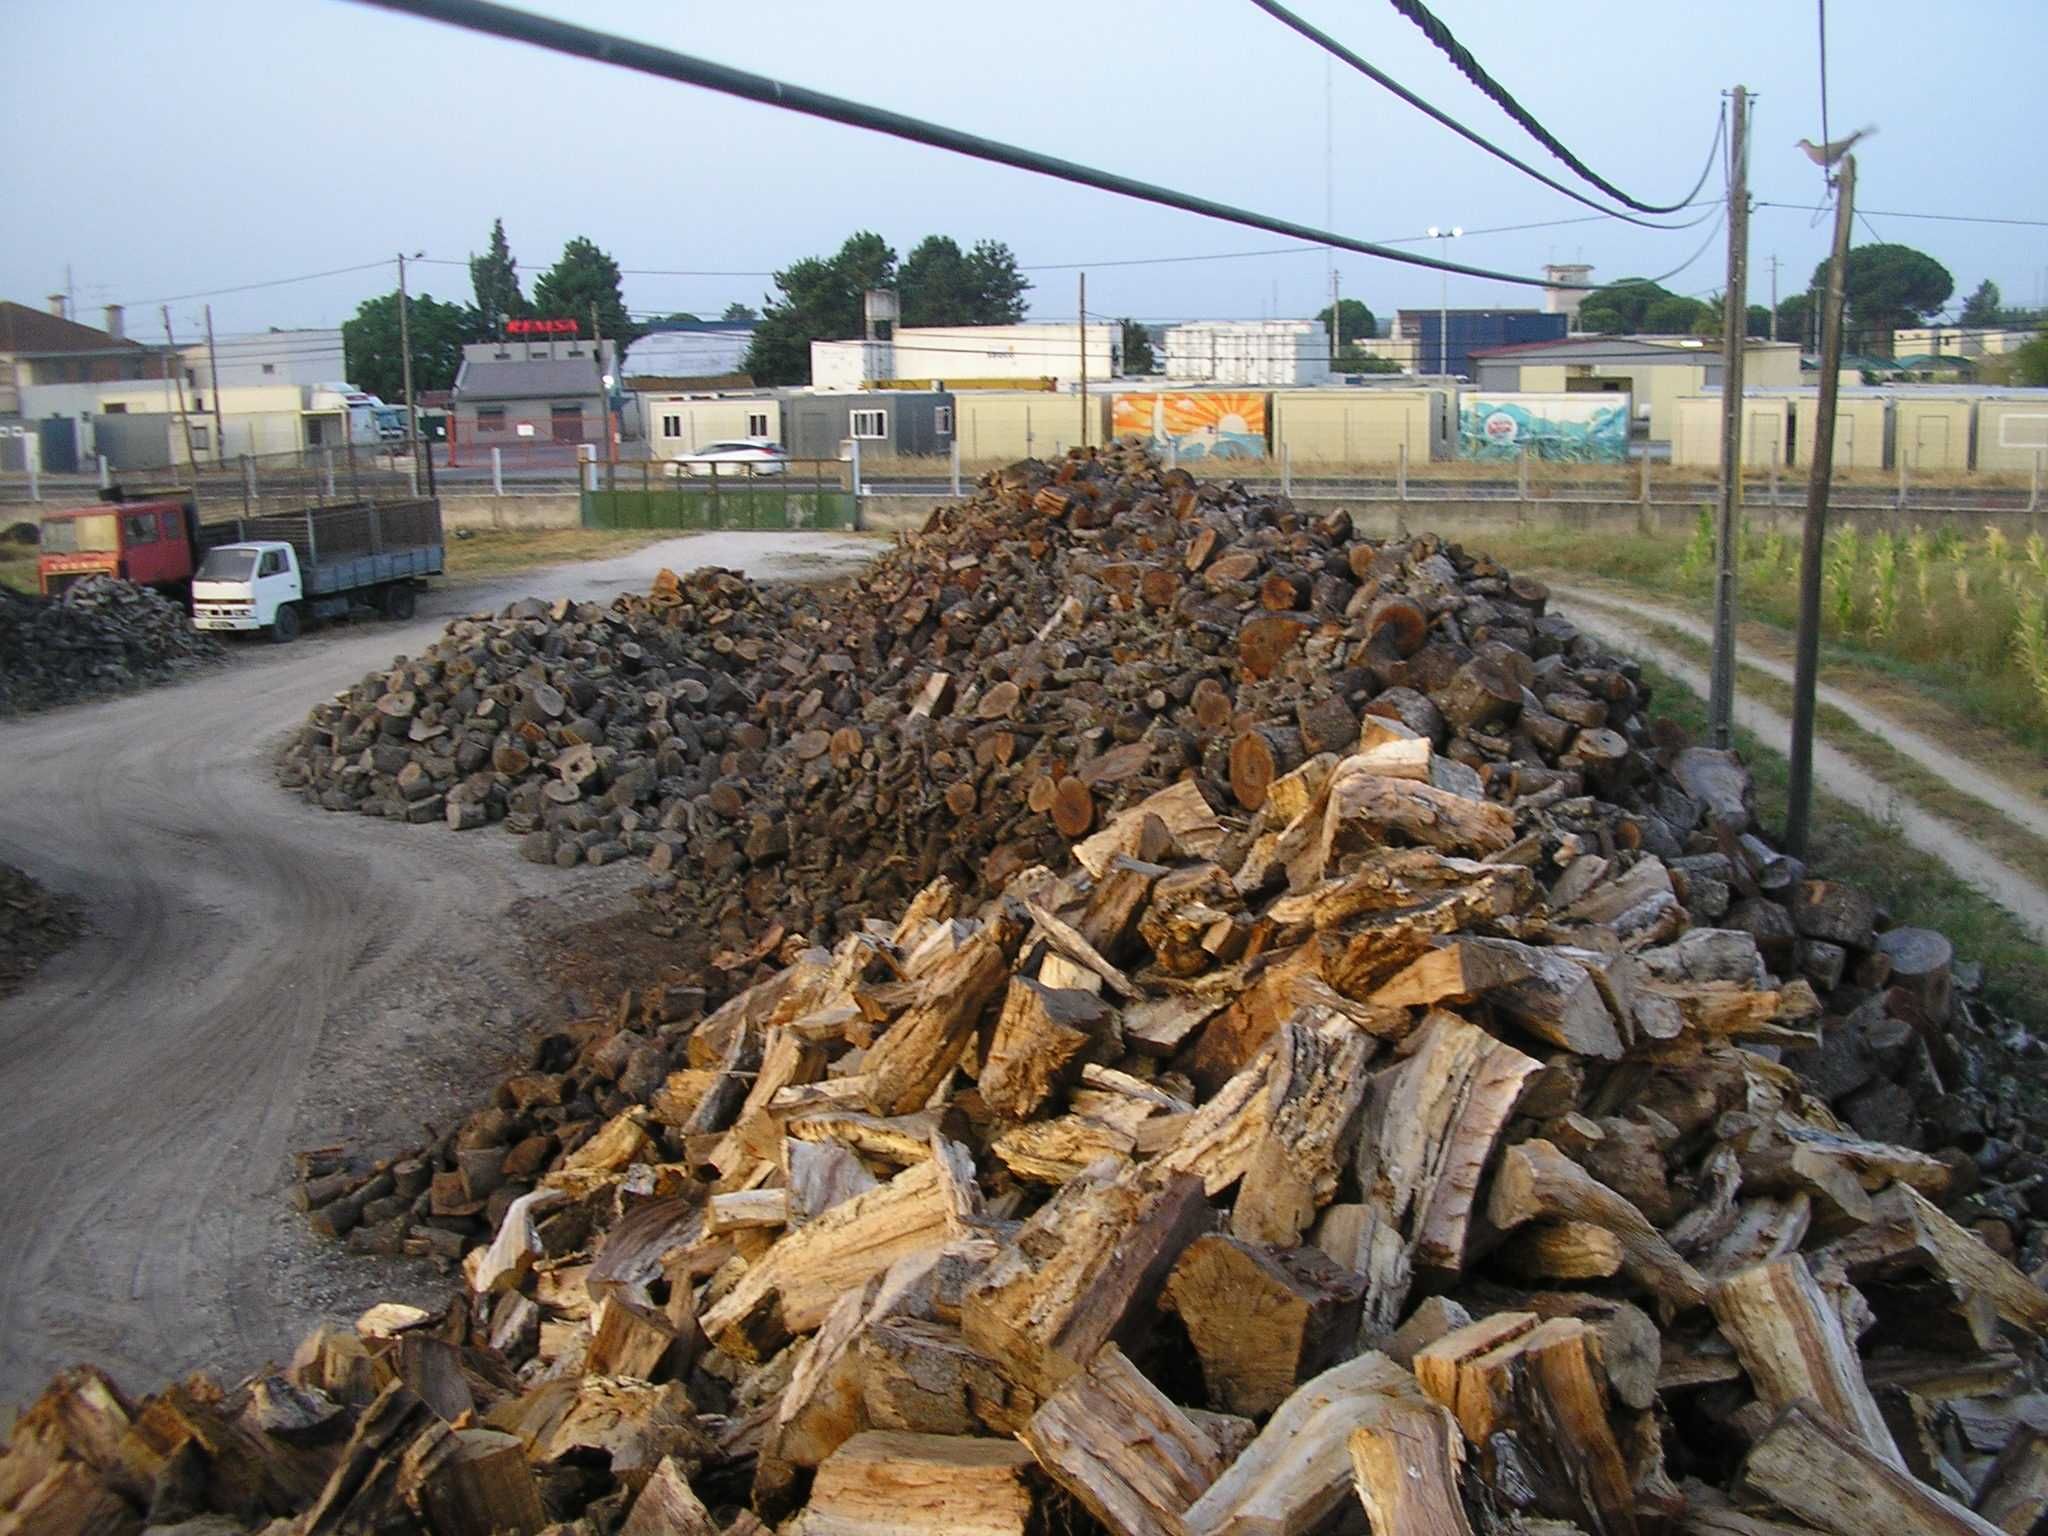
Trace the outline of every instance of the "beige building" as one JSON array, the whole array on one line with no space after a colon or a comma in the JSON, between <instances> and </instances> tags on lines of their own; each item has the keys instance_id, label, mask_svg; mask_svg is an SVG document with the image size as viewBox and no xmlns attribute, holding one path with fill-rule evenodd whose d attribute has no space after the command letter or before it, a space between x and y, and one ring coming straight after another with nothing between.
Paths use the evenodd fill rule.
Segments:
<instances>
[{"instance_id":1,"label":"beige building","mask_svg":"<svg viewBox=\"0 0 2048 1536\"><path fill-rule=\"evenodd\" d=\"M714 442L746 438L766 438L779 443L783 440L782 401L773 395L697 396L655 391L639 393L642 422L651 457L666 460L686 455Z\"/></svg>"},{"instance_id":2,"label":"beige building","mask_svg":"<svg viewBox=\"0 0 2048 1536\"><path fill-rule=\"evenodd\" d=\"M1542 393L1625 392L1632 397L1638 432L1651 442L1676 442L1678 400L1720 388L1723 361L1718 343L1703 338L1574 336L1565 340L1483 350L1473 353L1475 385L1485 391ZM1801 384L1799 350L1795 343L1752 339L1744 347L1744 389L1792 388Z\"/></svg>"},{"instance_id":3,"label":"beige building","mask_svg":"<svg viewBox=\"0 0 2048 1536\"><path fill-rule=\"evenodd\" d=\"M1717 395L1680 398L1672 407L1673 434L1671 463L1678 466L1718 468L1721 456L1722 399ZM1754 468L1787 467L1792 431L1791 399L1783 396L1744 397L1741 454L1743 465Z\"/></svg>"},{"instance_id":4,"label":"beige building","mask_svg":"<svg viewBox=\"0 0 2048 1536\"><path fill-rule=\"evenodd\" d=\"M1980 358L2007 354L2024 345L2040 333L2027 328L1964 328L1957 325L1898 329L1893 335L1893 357L1908 357L1925 354Z\"/></svg>"},{"instance_id":5,"label":"beige building","mask_svg":"<svg viewBox=\"0 0 2048 1536\"><path fill-rule=\"evenodd\" d=\"M1396 464L1404 453L1409 464L1422 464L1452 455L1455 432L1453 392L1442 389L1341 389L1274 392L1271 398L1271 428L1274 455L1285 453L1293 469L1309 472L1322 465Z\"/></svg>"},{"instance_id":6,"label":"beige building","mask_svg":"<svg viewBox=\"0 0 2048 1536\"><path fill-rule=\"evenodd\" d=\"M2022 475L2032 473L2038 465L2048 466L2048 390L2034 390L1981 398L1978 404L1975 439L1976 469L1985 472Z\"/></svg>"},{"instance_id":7,"label":"beige building","mask_svg":"<svg viewBox=\"0 0 2048 1536\"><path fill-rule=\"evenodd\" d=\"M963 390L954 392L954 438L963 460L1008 462L1027 457L1051 458L1080 442L1084 406L1072 392ZM1092 443L1109 441L1112 397L1105 393L1091 393L1085 406Z\"/></svg>"}]
</instances>

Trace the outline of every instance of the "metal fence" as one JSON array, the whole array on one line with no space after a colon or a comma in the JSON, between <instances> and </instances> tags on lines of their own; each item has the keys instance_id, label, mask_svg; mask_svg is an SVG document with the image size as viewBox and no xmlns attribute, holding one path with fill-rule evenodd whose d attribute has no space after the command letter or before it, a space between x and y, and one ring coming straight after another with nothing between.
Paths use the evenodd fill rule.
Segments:
<instances>
[{"instance_id":1,"label":"metal fence","mask_svg":"<svg viewBox=\"0 0 2048 1536\"><path fill-rule=\"evenodd\" d=\"M415 500L429 491L416 480L411 460L389 450L360 446L342 446L264 455L246 455L217 464L204 464L171 472L192 488L202 519L211 520L228 516L251 517L333 505L364 505Z\"/></svg>"}]
</instances>

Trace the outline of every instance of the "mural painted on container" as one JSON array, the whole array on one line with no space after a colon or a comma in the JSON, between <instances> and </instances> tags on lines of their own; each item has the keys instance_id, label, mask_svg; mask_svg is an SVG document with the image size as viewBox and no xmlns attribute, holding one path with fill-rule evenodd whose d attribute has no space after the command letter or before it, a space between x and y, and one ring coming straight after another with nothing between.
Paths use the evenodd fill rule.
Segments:
<instances>
[{"instance_id":1,"label":"mural painted on container","mask_svg":"<svg viewBox=\"0 0 2048 1536\"><path fill-rule=\"evenodd\" d=\"M1478 460L1514 460L1525 450L1534 459L1569 462L1625 462L1627 457L1630 407L1627 395L1592 394L1576 397L1516 400L1466 396L1461 400L1459 457Z\"/></svg>"},{"instance_id":2,"label":"mural painted on container","mask_svg":"<svg viewBox=\"0 0 2048 1536\"><path fill-rule=\"evenodd\" d=\"M1251 460L1266 458L1267 395L1248 392L1165 392L1154 394L1124 394L1113 397L1112 424L1116 436L1137 435L1164 453L1170 444L1179 461L1214 458Z\"/></svg>"}]
</instances>

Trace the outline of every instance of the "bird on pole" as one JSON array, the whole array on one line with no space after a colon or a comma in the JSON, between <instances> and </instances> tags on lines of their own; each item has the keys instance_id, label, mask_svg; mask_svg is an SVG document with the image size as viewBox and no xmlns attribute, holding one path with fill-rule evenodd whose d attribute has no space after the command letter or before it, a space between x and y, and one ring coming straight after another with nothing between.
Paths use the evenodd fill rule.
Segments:
<instances>
[{"instance_id":1,"label":"bird on pole","mask_svg":"<svg viewBox=\"0 0 2048 1536\"><path fill-rule=\"evenodd\" d=\"M1801 149L1813 163L1826 169L1831 169L1864 138L1876 132L1876 125L1870 125L1836 140L1817 145L1805 138L1796 141L1796 147Z\"/></svg>"}]
</instances>

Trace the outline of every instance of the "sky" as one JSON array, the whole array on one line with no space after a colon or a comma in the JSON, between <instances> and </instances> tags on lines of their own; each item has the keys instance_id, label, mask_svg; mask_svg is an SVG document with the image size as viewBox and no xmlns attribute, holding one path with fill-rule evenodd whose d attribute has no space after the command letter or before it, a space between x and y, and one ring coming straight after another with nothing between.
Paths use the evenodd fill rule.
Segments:
<instances>
[{"instance_id":1,"label":"sky","mask_svg":"<svg viewBox=\"0 0 2048 1536\"><path fill-rule=\"evenodd\" d=\"M1090 314L1148 319L1306 317L1327 302L1329 256L1284 239L339 0L104 0L85 14L61 0L7 0L9 44L0 58L0 116L15 151L0 162L0 295L33 304L68 285L81 320L125 302L130 335L160 340L164 300L181 342L194 336L209 301L219 333L337 324L394 282L393 254L421 252L412 291L468 301L467 258L502 216L527 285L572 236L589 235L620 262L632 311L716 314L731 300L759 305L776 268L873 228L904 254L927 232L1006 241L1029 271L1032 318L1072 319L1078 264L1087 264ZM1205 196L1378 241L1415 241L1431 224L1472 229L1583 217L1590 211L1489 158L1242 0L1040 0L1029 7L956 0L784 0L774 5L535 0L531 9ZM1822 136L1815 10L1803 0L1528 8L1494 0L1431 0L1437 13L1495 76L1592 168L1646 202L1677 200L1701 173L1726 88L1742 82L1755 94L1751 172L1753 213L1750 299L1800 288L1828 245L1820 174L1792 143ZM2037 0L1975 0L1966 9L1860 0L1830 15L1828 124L1835 134L1874 121L1882 130L1859 151L1858 244L1880 238L1926 249L1955 275L1955 304L1988 276L2011 303L2040 303L2048 276L2048 229L1906 217L1926 213L2048 220L2034 104L2048 9ZM1595 280L1666 273L1671 290L1704 296L1721 288L1727 242L1711 225L1660 231L1595 219L1451 241L1456 260L1531 275L1547 260L1593 263ZM1448 113L1562 180L1571 179L1382 0L1297 0L1299 12ZM1538 291L1337 253L1340 289L1385 317L1398 307L1540 304ZM1146 264L1142 260L1287 248L1286 254ZM386 263L301 283L280 279Z\"/></svg>"}]
</instances>

